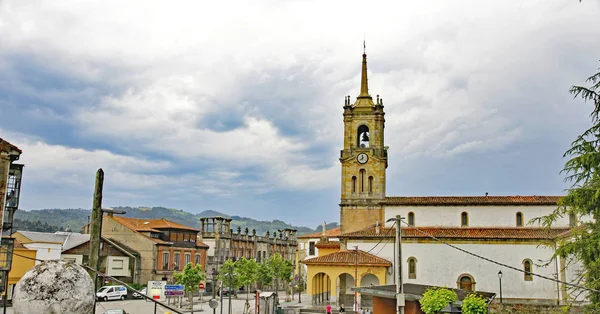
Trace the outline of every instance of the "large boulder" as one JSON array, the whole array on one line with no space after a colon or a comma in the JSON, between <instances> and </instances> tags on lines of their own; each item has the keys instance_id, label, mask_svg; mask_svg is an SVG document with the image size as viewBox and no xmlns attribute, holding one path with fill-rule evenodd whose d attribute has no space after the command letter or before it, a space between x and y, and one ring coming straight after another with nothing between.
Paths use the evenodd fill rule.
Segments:
<instances>
[{"instance_id":1,"label":"large boulder","mask_svg":"<svg viewBox=\"0 0 600 314\"><path fill-rule=\"evenodd\" d=\"M81 266L71 262L61 261L45 261L35 266L24 275L15 287L13 299L13 310L14 314L29 314L33 313L48 314L82 314L93 313L95 295L94 284L88 273Z\"/></svg>"}]
</instances>

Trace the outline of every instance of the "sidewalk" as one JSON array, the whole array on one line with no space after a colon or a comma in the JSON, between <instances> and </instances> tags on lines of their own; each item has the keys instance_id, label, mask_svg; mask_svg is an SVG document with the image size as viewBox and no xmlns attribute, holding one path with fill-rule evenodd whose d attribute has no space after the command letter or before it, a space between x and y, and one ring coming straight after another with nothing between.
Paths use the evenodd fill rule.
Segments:
<instances>
[{"instance_id":1,"label":"sidewalk","mask_svg":"<svg viewBox=\"0 0 600 314\"><path fill-rule=\"evenodd\" d=\"M307 297L306 294L302 294L301 299L302 303L298 302L298 294L294 294L293 301L289 296L290 301L286 303L286 295L281 293L280 294L280 306L284 309L297 309L309 307L311 306L310 298ZM196 313L212 313L213 311L209 306L209 300L213 297L209 295L210 296L203 296L202 303L199 297L194 297L193 312ZM232 313L239 314L243 312L246 301L246 295L239 294L237 298L232 297L231 302L231 309ZM229 297L223 297L222 306L220 302L221 298L215 297L219 304L215 311L217 314L224 313L222 314L229 313ZM181 308L174 306L181 311L187 313L191 313L192 311L185 299ZM255 303L254 296L250 293L249 300L251 308L251 313L253 313ZM223 307L221 311L221 306Z\"/></svg>"}]
</instances>

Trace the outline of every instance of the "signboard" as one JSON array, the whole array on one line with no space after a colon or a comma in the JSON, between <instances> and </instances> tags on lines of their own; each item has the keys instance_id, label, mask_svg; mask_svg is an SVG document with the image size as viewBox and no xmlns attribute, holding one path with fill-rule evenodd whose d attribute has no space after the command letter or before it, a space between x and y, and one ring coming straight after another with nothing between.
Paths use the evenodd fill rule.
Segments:
<instances>
[{"instance_id":1,"label":"signboard","mask_svg":"<svg viewBox=\"0 0 600 314\"><path fill-rule=\"evenodd\" d=\"M162 302L166 300L165 295L165 293L166 281L148 281L147 288L147 296L157 301L158 301Z\"/></svg>"},{"instance_id":2,"label":"signboard","mask_svg":"<svg viewBox=\"0 0 600 314\"><path fill-rule=\"evenodd\" d=\"M168 296L184 296L184 289L185 289L184 285L166 285L165 288L165 295Z\"/></svg>"},{"instance_id":3,"label":"signboard","mask_svg":"<svg viewBox=\"0 0 600 314\"><path fill-rule=\"evenodd\" d=\"M204 283L200 282L198 288L200 289L204 289L205 287Z\"/></svg>"}]
</instances>

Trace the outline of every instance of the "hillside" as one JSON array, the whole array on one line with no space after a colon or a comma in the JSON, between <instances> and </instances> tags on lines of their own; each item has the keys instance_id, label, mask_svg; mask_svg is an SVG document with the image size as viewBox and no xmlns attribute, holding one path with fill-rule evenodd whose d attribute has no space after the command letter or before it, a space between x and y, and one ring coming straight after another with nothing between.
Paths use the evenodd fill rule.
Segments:
<instances>
[{"instance_id":1,"label":"hillside","mask_svg":"<svg viewBox=\"0 0 600 314\"><path fill-rule=\"evenodd\" d=\"M199 228L199 218L217 216L227 217L232 219L232 229L236 232L239 225L243 231L246 227L250 230L255 229L258 235L263 235L268 231L274 231L287 228L297 229L299 235L316 232L322 230L320 225L313 229L313 228L292 225L280 220L266 221L261 221L246 217L236 216L231 216L212 210L208 210L195 214L176 209L161 207L114 207L114 209L122 210L126 211L125 217L153 219L158 219L163 218L196 228ZM21 209L15 213L15 220L19 220L16 230L43 231L64 229L79 232L84 225L88 223L88 218L91 214L91 210L81 209L43 209L27 211ZM329 223L326 228L337 227L338 223ZM39 226L45 230L34 230Z\"/></svg>"}]
</instances>

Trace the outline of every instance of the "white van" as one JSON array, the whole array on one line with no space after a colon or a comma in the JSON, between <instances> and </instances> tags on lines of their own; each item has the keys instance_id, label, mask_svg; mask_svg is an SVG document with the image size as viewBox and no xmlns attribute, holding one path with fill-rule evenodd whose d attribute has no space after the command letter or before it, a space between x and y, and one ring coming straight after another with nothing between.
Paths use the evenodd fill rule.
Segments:
<instances>
[{"instance_id":1,"label":"white van","mask_svg":"<svg viewBox=\"0 0 600 314\"><path fill-rule=\"evenodd\" d=\"M124 300L127 296L127 290L125 286L119 285L116 285L112 286L104 286L99 289L96 293L96 296L98 300L104 300L102 301L113 300Z\"/></svg>"}]
</instances>

